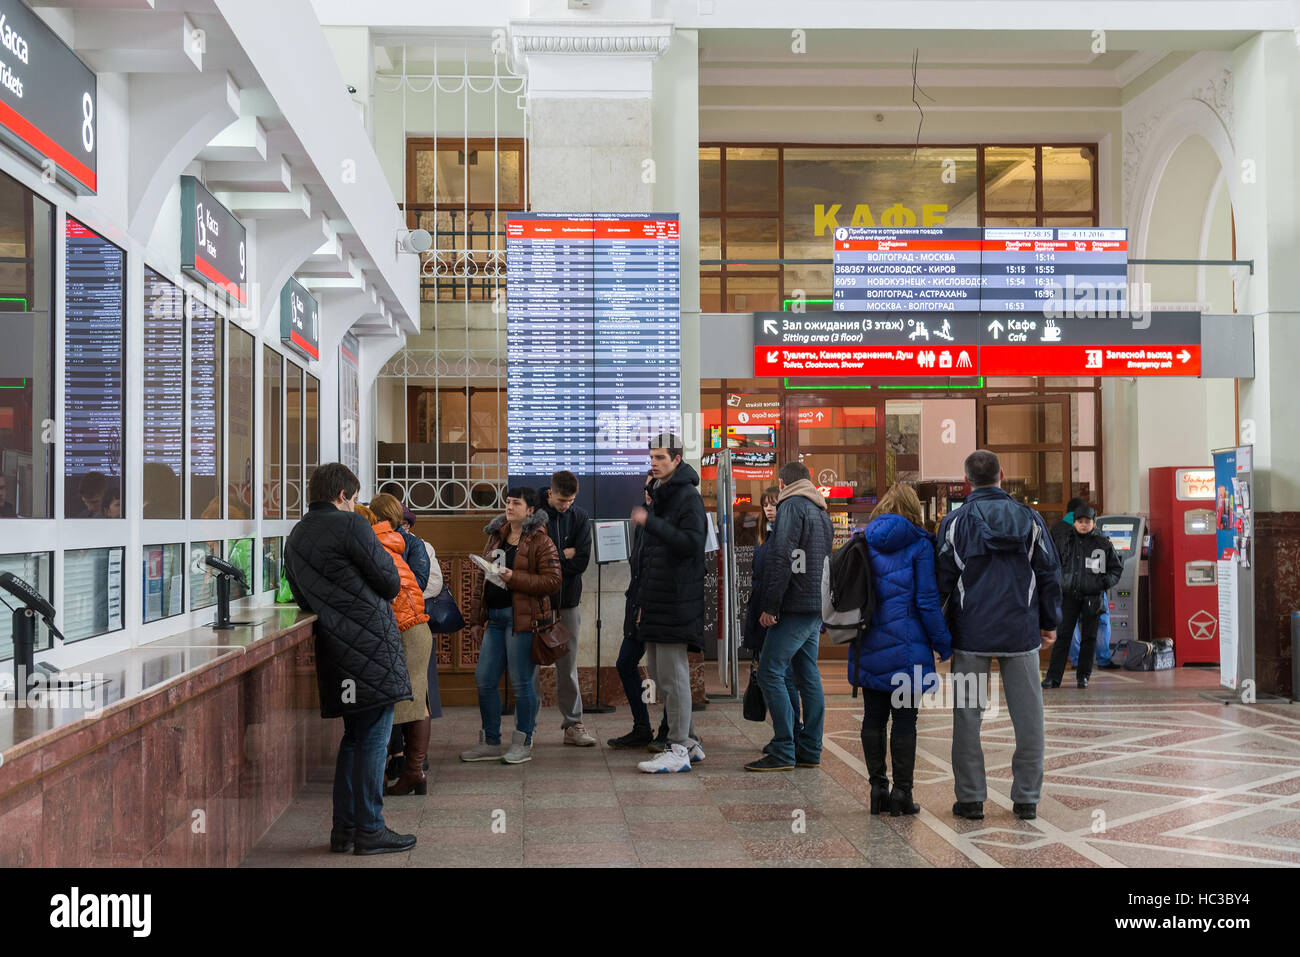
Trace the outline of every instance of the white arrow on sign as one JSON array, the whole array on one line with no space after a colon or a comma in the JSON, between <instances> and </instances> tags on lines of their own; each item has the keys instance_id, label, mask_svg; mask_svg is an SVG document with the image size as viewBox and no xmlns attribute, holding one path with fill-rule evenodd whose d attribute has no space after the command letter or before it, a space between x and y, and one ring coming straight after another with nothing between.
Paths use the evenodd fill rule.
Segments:
<instances>
[{"instance_id":1,"label":"white arrow on sign","mask_svg":"<svg viewBox=\"0 0 1300 957\"><path fill-rule=\"evenodd\" d=\"M820 422L824 419L824 414L821 410L816 413L816 420Z\"/></svg>"},{"instance_id":2,"label":"white arrow on sign","mask_svg":"<svg viewBox=\"0 0 1300 957\"><path fill-rule=\"evenodd\" d=\"M778 333L778 331L774 320L770 319L763 319L763 332L766 334L770 334L774 335Z\"/></svg>"},{"instance_id":3,"label":"white arrow on sign","mask_svg":"<svg viewBox=\"0 0 1300 957\"><path fill-rule=\"evenodd\" d=\"M1180 353L1179 352L1178 357L1182 363L1186 363L1190 360L1191 356L1190 352L1185 349Z\"/></svg>"},{"instance_id":4,"label":"white arrow on sign","mask_svg":"<svg viewBox=\"0 0 1300 957\"><path fill-rule=\"evenodd\" d=\"M776 363L779 358L779 351L775 350L768 352L766 361L769 363Z\"/></svg>"},{"instance_id":5,"label":"white arrow on sign","mask_svg":"<svg viewBox=\"0 0 1300 957\"><path fill-rule=\"evenodd\" d=\"M987 328L993 335L994 340L997 340L1000 332L1002 331L1003 326L998 319L994 319Z\"/></svg>"}]
</instances>

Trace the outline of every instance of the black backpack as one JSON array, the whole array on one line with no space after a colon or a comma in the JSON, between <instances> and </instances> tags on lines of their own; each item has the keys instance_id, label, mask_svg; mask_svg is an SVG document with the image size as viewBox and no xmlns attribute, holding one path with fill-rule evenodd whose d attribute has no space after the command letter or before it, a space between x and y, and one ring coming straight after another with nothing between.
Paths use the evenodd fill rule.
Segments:
<instances>
[{"instance_id":1,"label":"black backpack","mask_svg":"<svg viewBox=\"0 0 1300 957\"><path fill-rule=\"evenodd\" d=\"M850 643L870 626L876 603L868 546L862 536L855 536L827 557L823 574L822 593L822 616L826 632L834 644Z\"/></svg>"}]
</instances>

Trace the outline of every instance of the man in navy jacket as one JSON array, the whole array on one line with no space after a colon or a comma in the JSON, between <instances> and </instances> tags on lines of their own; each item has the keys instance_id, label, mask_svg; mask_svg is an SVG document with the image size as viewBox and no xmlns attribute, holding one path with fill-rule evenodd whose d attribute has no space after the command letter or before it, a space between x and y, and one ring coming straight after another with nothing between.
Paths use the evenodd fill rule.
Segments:
<instances>
[{"instance_id":1,"label":"man in navy jacket","mask_svg":"<svg viewBox=\"0 0 1300 957\"><path fill-rule=\"evenodd\" d=\"M1023 819L1034 819L1042 790L1044 732L1038 651L1053 642L1060 619L1062 594L1060 566L1049 530L1038 512L1014 501L1000 486L1002 473L996 454L978 449L965 460L965 474L973 490L962 507L949 513L939 527L940 550L936 562L937 580L952 634L954 701L952 760L956 798L952 813L963 818L982 819L987 786L979 730L988 697L991 659L998 659L1002 688L1016 737L1011 794L1016 815Z\"/></svg>"}]
</instances>

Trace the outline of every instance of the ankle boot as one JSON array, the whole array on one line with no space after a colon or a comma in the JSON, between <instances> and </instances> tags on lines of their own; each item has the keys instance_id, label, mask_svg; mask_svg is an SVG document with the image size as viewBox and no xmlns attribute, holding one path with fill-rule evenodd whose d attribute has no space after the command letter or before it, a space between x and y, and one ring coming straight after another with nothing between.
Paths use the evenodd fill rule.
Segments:
<instances>
[{"instance_id":1,"label":"ankle boot","mask_svg":"<svg viewBox=\"0 0 1300 957\"><path fill-rule=\"evenodd\" d=\"M406 723L404 727L405 736L406 760L402 774L393 786L385 789L385 794L401 796L412 793L424 796L427 792L427 779L423 769L425 756L427 753L430 735L430 719L426 717L420 720Z\"/></svg>"},{"instance_id":2,"label":"ankle boot","mask_svg":"<svg viewBox=\"0 0 1300 957\"><path fill-rule=\"evenodd\" d=\"M913 802L912 796L916 743L916 734L895 734L890 736L890 749L892 758L894 777L894 785L889 797L890 812L891 816L916 815L921 808Z\"/></svg>"},{"instance_id":3,"label":"ankle boot","mask_svg":"<svg viewBox=\"0 0 1300 957\"><path fill-rule=\"evenodd\" d=\"M886 733L885 729L875 730L863 726L861 737L865 761L869 774L870 790L870 814L879 814L886 809L889 795L889 783L886 770Z\"/></svg>"}]
</instances>

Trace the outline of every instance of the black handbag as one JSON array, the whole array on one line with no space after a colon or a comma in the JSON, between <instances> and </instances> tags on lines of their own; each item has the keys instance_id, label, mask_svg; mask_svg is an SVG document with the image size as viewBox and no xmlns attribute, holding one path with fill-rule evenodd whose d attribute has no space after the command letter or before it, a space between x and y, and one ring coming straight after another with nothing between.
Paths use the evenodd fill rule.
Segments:
<instances>
[{"instance_id":1,"label":"black handbag","mask_svg":"<svg viewBox=\"0 0 1300 957\"><path fill-rule=\"evenodd\" d=\"M757 680L754 665L751 661L748 683L743 699L742 712L744 719L757 722L762 722L766 720L767 709L760 685Z\"/></svg>"},{"instance_id":2,"label":"black handbag","mask_svg":"<svg viewBox=\"0 0 1300 957\"><path fill-rule=\"evenodd\" d=\"M459 631L465 627L466 623L448 588L445 584L438 595L428 600L426 609L429 616L429 629L434 634L451 634Z\"/></svg>"}]
</instances>

